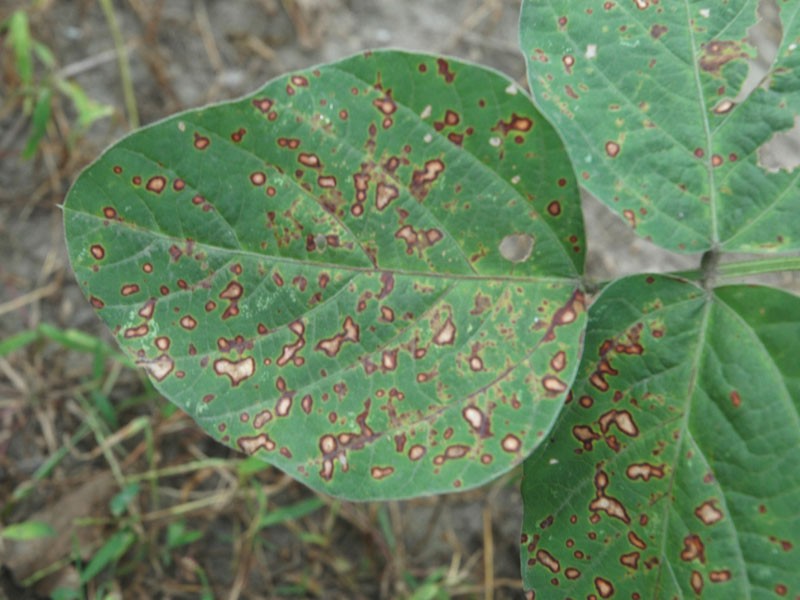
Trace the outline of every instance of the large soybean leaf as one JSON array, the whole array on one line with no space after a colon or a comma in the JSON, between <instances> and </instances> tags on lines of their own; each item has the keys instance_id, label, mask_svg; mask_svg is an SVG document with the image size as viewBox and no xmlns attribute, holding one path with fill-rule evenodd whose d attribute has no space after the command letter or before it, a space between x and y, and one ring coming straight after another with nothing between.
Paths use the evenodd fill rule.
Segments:
<instances>
[{"instance_id":1,"label":"large soybean leaf","mask_svg":"<svg viewBox=\"0 0 800 600\"><path fill-rule=\"evenodd\" d=\"M592 305L584 355L570 401L545 446L525 463L523 489L525 508L522 542L522 560L525 586L540 598L763 598L800 596L800 377L800 299L775 289L739 286L721 288L710 294L686 282L655 276L637 276L612 283Z\"/></svg>"},{"instance_id":2,"label":"large soybean leaf","mask_svg":"<svg viewBox=\"0 0 800 600\"><path fill-rule=\"evenodd\" d=\"M400 52L377 52L278 78L248 98L181 114L135 133L112 147L77 180L64 207L69 254L81 287L126 351L148 370L157 387L218 440L267 460L314 488L352 499L403 497L472 488L519 464L549 431L576 371L585 317L579 285L584 241L577 191L569 161L556 134L513 82L495 72L447 59Z\"/></svg>"},{"instance_id":3,"label":"large soybean leaf","mask_svg":"<svg viewBox=\"0 0 800 600\"><path fill-rule=\"evenodd\" d=\"M731 0L723 2L628 0L571 2L567 0L524 0L521 21L521 41L536 104L561 133L583 185L623 218L640 234L672 250L694 252L716 247L725 251L783 251L800 249L800 219L793 218L800 210L800 170L777 170L761 161L760 149L782 131L792 127L800 111L800 2L778 1L783 35L777 54L760 86L748 94L741 89L748 72L748 61L757 53L747 40L748 29L756 23L758 0Z\"/></svg>"}]
</instances>

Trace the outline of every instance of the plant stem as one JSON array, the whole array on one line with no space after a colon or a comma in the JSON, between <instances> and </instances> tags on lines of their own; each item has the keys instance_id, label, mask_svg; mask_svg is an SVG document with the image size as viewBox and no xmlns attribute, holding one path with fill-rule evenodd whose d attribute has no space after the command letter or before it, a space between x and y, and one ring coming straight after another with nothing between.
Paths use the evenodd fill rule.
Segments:
<instances>
[{"instance_id":1,"label":"plant stem","mask_svg":"<svg viewBox=\"0 0 800 600\"><path fill-rule=\"evenodd\" d=\"M761 259L749 260L720 264L716 266L717 277L725 279L776 272L789 271L800 271L800 256L784 256ZM671 273L672 275L689 279L701 279L707 275L704 269L691 270Z\"/></svg>"},{"instance_id":2,"label":"plant stem","mask_svg":"<svg viewBox=\"0 0 800 600\"><path fill-rule=\"evenodd\" d=\"M109 26L116 51L123 91L124 100L129 123L132 129L137 129L139 126L139 118L138 111L128 57L126 48L120 28L112 5L111 0L99 0L101 6Z\"/></svg>"}]
</instances>

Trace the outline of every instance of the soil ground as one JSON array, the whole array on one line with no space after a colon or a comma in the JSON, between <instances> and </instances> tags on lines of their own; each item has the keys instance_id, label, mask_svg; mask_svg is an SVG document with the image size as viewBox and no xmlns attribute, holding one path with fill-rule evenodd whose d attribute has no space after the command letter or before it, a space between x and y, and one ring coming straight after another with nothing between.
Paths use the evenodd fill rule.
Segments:
<instances>
[{"instance_id":1,"label":"soil ground","mask_svg":"<svg viewBox=\"0 0 800 600\"><path fill-rule=\"evenodd\" d=\"M135 537L116 566L82 588L87 597L156 598L258 598L305 597L334 598L521 598L518 557L521 510L516 472L481 490L451 496L381 504L355 504L321 498L272 468L245 473L238 456L206 438L185 415L171 410L138 373L104 357L92 344L115 344L80 293L68 269L59 205L78 170L130 128L113 41L100 2L85 0L18 3L0 0L0 20L25 3L29 8L33 35L53 50L60 74L78 83L92 99L113 107L113 114L77 136L73 107L61 97L55 102L53 120L34 160L20 159L30 126L12 92L17 81L5 47L0 55L0 341L25 331L40 335L37 341L0 359L0 519L6 524L32 519L50 523L57 535L42 542L0 544L0 597L23 598L79 586L82 573L103 544L128 531ZM456 55L497 68L524 84L524 62L516 46L519 0L118 0L112 4L129 57L139 118L143 125L182 109L240 96L280 73L343 57L362 49L389 46ZM585 198L590 276L599 279L635 272L695 268L699 258L667 254L636 238L620 220L591 198ZM124 489L133 489L129 509L114 519L108 505ZM269 514L288 515L305 510L309 514L261 528L258 520ZM796 280L785 278L772 281L797 290ZM36 581L32 588L13 587L25 581ZM156 478L147 472L174 468Z\"/></svg>"}]
</instances>

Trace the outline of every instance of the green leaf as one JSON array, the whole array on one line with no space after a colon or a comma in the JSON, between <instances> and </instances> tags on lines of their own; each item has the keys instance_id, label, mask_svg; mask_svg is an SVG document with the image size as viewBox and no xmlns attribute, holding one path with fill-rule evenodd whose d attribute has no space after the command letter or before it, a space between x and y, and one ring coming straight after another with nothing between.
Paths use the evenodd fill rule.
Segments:
<instances>
[{"instance_id":1,"label":"green leaf","mask_svg":"<svg viewBox=\"0 0 800 600\"><path fill-rule=\"evenodd\" d=\"M78 115L78 126L83 129L87 129L96 121L113 114L113 107L93 101L80 86L72 82L65 80L58 80L58 86L60 91L70 98Z\"/></svg>"},{"instance_id":2,"label":"green leaf","mask_svg":"<svg viewBox=\"0 0 800 600\"><path fill-rule=\"evenodd\" d=\"M130 531L125 530L117 532L106 541L91 558L88 564L81 574L80 580L81 584L85 584L101 573L104 569L113 565L126 553L136 540L136 536Z\"/></svg>"},{"instance_id":3,"label":"green leaf","mask_svg":"<svg viewBox=\"0 0 800 600\"><path fill-rule=\"evenodd\" d=\"M41 141L46 132L47 126L50 120L52 109L52 91L48 88L41 88L38 93L31 120L32 130L22 154L23 159L30 159L35 155Z\"/></svg>"},{"instance_id":4,"label":"green leaf","mask_svg":"<svg viewBox=\"0 0 800 600\"><path fill-rule=\"evenodd\" d=\"M638 233L669 249L692 252L718 247L726 251L783 251L800 249L800 220L786 217L800 211L799 169L774 172L760 161L761 148L777 133L791 128L800 112L800 53L795 49L800 39L800 3L779 2L783 39L760 87L738 98L755 50L747 40L748 28L755 24L758 0L699 3L629 0L590 3L561 0L524 0L520 34L536 104L560 132L583 185L635 228Z\"/></svg>"},{"instance_id":5,"label":"green leaf","mask_svg":"<svg viewBox=\"0 0 800 600\"><path fill-rule=\"evenodd\" d=\"M721 288L710 294L691 284L659 276L635 276L611 284L591 307L585 352L568 405L541 451L526 461L523 485L525 510L522 540L522 559L525 587L545 597L733 598L797 597L800 592L800 420L797 413L800 406L800 298L774 289L738 286Z\"/></svg>"},{"instance_id":6,"label":"green leaf","mask_svg":"<svg viewBox=\"0 0 800 600\"><path fill-rule=\"evenodd\" d=\"M151 374L156 386L218 440L268 461L317 490L354 499L406 497L475 487L515 466L536 447L553 422L577 366L585 313L579 284L585 242L577 190L568 160L557 136L516 84L495 72L450 59L395 51L370 53L279 78L242 100L183 113L132 135L112 148L77 179L64 207L69 254L80 286L128 353Z\"/></svg>"},{"instance_id":7,"label":"green leaf","mask_svg":"<svg viewBox=\"0 0 800 600\"><path fill-rule=\"evenodd\" d=\"M24 87L30 86L33 81L32 37L31 37L27 15L24 10L15 10L3 25L7 30L7 38L6 43L11 47L14 54L16 70Z\"/></svg>"},{"instance_id":8,"label":"green leaf","mask_svg":"<svg viewBox=\"0 0 800 600\"><path fill-rule=\"evenodd\" d=\"M45 537L51 537L57 534L48 523L37 521L26 521L19 523L13 524L0 529L0 538L8 540L23 541L39 539Z\"/></svg>"}]
</instances>

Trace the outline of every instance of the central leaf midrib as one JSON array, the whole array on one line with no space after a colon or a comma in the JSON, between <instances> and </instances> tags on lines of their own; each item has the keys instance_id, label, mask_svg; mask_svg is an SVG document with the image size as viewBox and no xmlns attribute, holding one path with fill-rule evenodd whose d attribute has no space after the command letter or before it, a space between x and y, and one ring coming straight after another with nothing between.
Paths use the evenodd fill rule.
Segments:
<instances>
[{"instance_id":1,"label":"central leaf midrib","mask_svg":"<svg viewBox=\"0 0 800 600\"><path fill-rule=\"evenodd\" d=\"M531 283L567 283L571 282L576 285L580 281L580 277L494 275L490 274L463 274L407 270L390 267L363 267L330 263L273 255L260 254L254 251L240 248L226 248L214 245L205 241L192 239L195 247L221 254L232 254L254 258L267 262L275 262L319 269L326 269L357 273L373 273L377 274L388 272L398 275L408 277L461 280ZM125 221L115 223L114 227L123 227L150 237L156 237L172 243L186 241L186 239L172 236L159 231L140 227ZM84 210L72 209L67 204L63 208L65 214L70 213L98 221L107 221L108 219Z\"/></svg>"}]
</instances>

